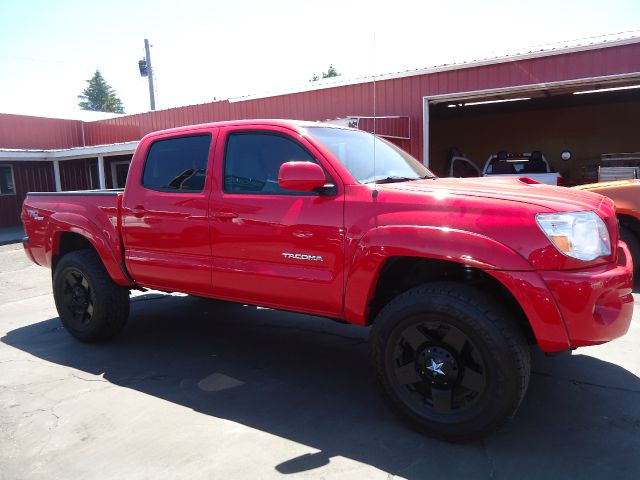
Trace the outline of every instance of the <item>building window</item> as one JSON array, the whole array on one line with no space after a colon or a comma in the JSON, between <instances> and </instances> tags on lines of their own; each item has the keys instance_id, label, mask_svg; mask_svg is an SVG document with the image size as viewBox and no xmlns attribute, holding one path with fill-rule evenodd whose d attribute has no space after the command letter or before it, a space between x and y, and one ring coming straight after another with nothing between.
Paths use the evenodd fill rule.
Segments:
<instances>
[{"instance_id":1,"label":"building window","mask_svg":"<svg viewBox=\"0 0 640 480\"><path fill-rule=\"evenodd\" d=\"M0 195L16 195L15 185L12 165L2 165L0 168Z\"/></svg>"},{"instance_id":2,"label":"building window","mask_svg":"<svg viewBox=\"0 0 640 480\"><path fill-rule=\"evenodd\" d=\"M100 188L99 174L98 161L90 160L88 165L89 181L89 188L95 190Z\"/></svg>"},{"instance_id":3,"label":"building window","mask_svg":"<svg viewBox=\"0 0 640 480\"><path fill-rule=\"evenodd\" d=\"M120 189L125 187L126 180L130 164L130 161L117 161L110 164L111 170L112 188L116 189Z\"/></svg>"}]
</instances>

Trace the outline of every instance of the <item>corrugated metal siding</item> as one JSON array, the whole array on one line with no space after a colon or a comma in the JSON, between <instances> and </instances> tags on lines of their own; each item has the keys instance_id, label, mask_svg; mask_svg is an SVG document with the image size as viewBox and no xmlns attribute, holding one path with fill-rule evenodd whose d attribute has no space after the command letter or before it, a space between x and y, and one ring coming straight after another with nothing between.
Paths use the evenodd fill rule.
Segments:
<instances>
[{"instance_id":1,"label":"corrugated metal siding","mask_svg":"<svg viewBox=\"0 0 640 480\"><path fill-rule=\"evenodd\" d=\"M401 115L410 117L412 134L410 140L394 140L397 144L422 159L422 100L424 96L570 80L627 73L640 72L640 43L591 50L440 72L375 82L376 106L375 116ZM323 120L349 116L373 116L374 83L364 83L231 103L226 101L177 108L87 123L85 127L87 145L138 140L144 135L155 130L200 123L234 119L261 118L292 118L304 120Z\"/></svg>"},{"instance_id":2,"label":"corrugated metal siding","mask_svg":"<svg viewBox=\"0 0 640 480\"><path fill-rule=\"evenodd\" d=\"M0 148L36 149L52 149L77 147L82 146L82 126L83 122L74 120L67 120L8 114L0 114Z\"/></svg>"},{"instance_id":3,"label":"corrugated metal siding","mask_svg":"<svg viewBox=\"0 0 640 480\"><path fill-rule=\"evenodd\" d=\"M407 140L411 138L410 117L401 116L403 117L360 118L356 127L361 130L377 134L384 137L391 137L400 140Z\"/></svg>"},{"instance_id":4,"label":"corrugated metal siding","mask_svg":"<svg viewBox=\"0 0 640 480\"><path fill-rule=\"evenodd\" d=\"M20 210L27 192L32 191L54 191L53 167L51 162L22 162L18 163L6 162L0 162L0 165L13 165L13 171L16 191L16 195L0 195L0 228L4 227L20 225Z\"/></svg>"}]
</instances>

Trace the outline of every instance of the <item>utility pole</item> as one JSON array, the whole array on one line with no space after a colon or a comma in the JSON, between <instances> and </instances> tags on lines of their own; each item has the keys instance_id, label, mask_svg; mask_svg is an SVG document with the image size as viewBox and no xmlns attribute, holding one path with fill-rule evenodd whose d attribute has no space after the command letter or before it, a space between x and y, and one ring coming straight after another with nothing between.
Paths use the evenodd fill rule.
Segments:
<instances>
[{"instance_id":1,"label":"utility pole","mask_svg":"<svg viewBox=\"0 0 640 480\"><path fill-rule=\"evenodd\" d=\"M150 100L150 106L152 111L156 109L155 102L155 96L153 75L153 71L151 61L149 39L144 39L146 58L146 62L148 73L149 92Z\"/></svg>"}]
</instances>

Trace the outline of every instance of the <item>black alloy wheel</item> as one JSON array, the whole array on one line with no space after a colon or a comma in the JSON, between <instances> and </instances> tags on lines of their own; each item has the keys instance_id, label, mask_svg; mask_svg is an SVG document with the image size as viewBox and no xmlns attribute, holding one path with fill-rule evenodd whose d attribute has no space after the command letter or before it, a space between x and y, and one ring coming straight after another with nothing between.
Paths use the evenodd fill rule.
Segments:
<instances>
[{"instance_id":1,"label":"black alloy wheel","mask_svg":"<svg viewBox=\"0 0 640 480\"><path fill-rule=\"evenodd\" d=\"M411 426L424 433L452 441L464 441L480 438L495 430L515 414L527 389L530 373L530 351L520 327L499 304L486 293L470 286L452 282L435 282L416 287L401 294L388 303L376 317L371 334L371 358L378 382L392 409Z\"/></svg>"},{"instance_id":2,"label":"black alloy wheel","mask_svg":"<svg viewBox=\"0 0 640 480\"><path fill-rule=\"evenodd\" d=\"M69 313L75 327L81 329L86 327L90 322L93 315L95 298L92 298L93 292L87 279L81 271L72 267L66 270L63 279L63 293L62 291L63 304Z\"/></svg>"},{"instance_id":3,"label":"black alloy wheel","mask_svg":"<svg viewBox=\"0 0 640 480\"><path fill-rule=\"evenodd\" d=\"M439 414L449 414L469 407L484 393L486 386L486 366L472 340L461 330L441 320L433 319L420 319L418 323L413 323L400 333L393 356L388 357L395 374L394 384L400 395L404 396L408 405L417 410L430 409Z\"/></svg>"},{"instance_id":4,"label":"black alloy wheel","mask_svg":"<svg viewBox=\"0 0 640 480\"><path fill-rule=\"evenodd\" d=\"M625 226L621 224L620 229L620 239L626 243L631 256L633 267L635 277L640 277L640 235L637 235L636 232Z\"/></svg>"},{"instance_id":5,"label":"black alloy wheel","mask_svg":"<svg viewBox=\"0 0 640 480\"><path fill-rule=\"evenodd\" d=\"M115 336L123 329L129 314L129 290L116 284L109 275L95 251L87 249L68 253L58 261L53 274L53 293L59 316L65 329L76 338L85 342L97 342L107 340Z\"/></svg>"}]
</instances>

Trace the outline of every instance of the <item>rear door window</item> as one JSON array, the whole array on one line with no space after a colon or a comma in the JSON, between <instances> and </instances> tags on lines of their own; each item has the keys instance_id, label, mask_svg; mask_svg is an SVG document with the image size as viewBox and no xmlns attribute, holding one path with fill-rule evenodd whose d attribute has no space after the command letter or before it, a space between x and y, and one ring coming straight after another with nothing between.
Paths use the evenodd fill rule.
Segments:
<instances>
[{"instance_id":1,"label":"rear door window","mask_svg":"<svg viewBox=\"0 0 640 480\"><path fill-rule=\"evenodd\" d=\"M204 188L211 141L211 134L204 134L166 139L153 142L148 152L143 173L142 183L145 188L168 192L202 192Z\"/></svg>"}]
</instances>

